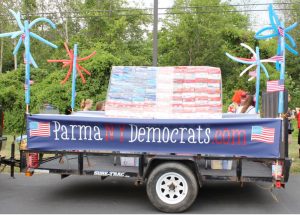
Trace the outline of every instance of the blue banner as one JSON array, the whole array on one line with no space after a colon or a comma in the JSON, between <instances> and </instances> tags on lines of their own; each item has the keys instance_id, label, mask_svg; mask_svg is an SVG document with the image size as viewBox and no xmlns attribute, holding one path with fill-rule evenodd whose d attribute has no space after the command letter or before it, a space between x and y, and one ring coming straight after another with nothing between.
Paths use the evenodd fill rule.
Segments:
<instances>
[{"instance_id":1,"label":"blue banner","mask_svg":"<svg viewBox=\"0 0 300 215\"><path fill-rule=\"evenodd\" d=\"M193 154L229 156L240 156L264 158L277 158L281 156L279 151L281 139L281 119L235 119L231 118L214 120L210 119L193 120L189 119L185 120L181 119L131 119L107 118L99 116L47 115L32 115L27 118L28 149L40 151L60 151L64 150L69 151L77 150L84 151L113 151L143 153L157 153L161 154L166 153Z\"/></svg>"}]
</instances>

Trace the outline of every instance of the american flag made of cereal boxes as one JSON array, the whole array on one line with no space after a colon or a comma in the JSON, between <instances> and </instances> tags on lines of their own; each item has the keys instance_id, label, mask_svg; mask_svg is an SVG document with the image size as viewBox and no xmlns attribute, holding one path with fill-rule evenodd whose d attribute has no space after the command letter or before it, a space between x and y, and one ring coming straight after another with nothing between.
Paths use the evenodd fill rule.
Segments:
<instances>
[{"instance_id":1,"label":"american flag made of cereal boxes","mask_svg":"<svg viewBox=\"0 0 300 215\"><path fill-rule=\"evenodd\" d=\"M174 118L185 119L208 118L222 118L222 90L221 71L219 68L204 66L189 66L167 67L154 67L114 66L112 69L107 97L105 115L112 117L139 118L154 118L159 119Z\"/></svg>"}]
</instances>

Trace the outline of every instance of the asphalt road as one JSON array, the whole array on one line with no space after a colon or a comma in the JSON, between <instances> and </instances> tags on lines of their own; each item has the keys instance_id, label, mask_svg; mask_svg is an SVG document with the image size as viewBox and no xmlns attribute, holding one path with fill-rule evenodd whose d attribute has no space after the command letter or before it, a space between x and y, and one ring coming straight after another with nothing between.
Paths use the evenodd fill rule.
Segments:
<instances>
[{"instance_id":1,"label":"asphalt road","mask_svg":"<svg viewBox=\"0 0 300 215\"><path fill-rule=\"evenodd\" d=\"M48 175L43 174L30 177L26 177L22 174L18 174L15 179L11 179L8 174L0 174L0 213L83 213L128 214L159 213L151 204L148 200L146 193L145 186L135 186L132 179L111 178L101 181L97 176L71 176L62 180L59 175ZM184 213L192 213L196 214L203 213L207 214L212 213L253 213L273 214L284 213L300 213L300 175L295 175L291 177L286 189L273 191L279 201L277 201L273 198L269 190L265 189L267 184L246 184L241 188L238 183L228 182L210 182L205 184L200 190L198 198L190 209Z\"/></svg>"}]
</instances>

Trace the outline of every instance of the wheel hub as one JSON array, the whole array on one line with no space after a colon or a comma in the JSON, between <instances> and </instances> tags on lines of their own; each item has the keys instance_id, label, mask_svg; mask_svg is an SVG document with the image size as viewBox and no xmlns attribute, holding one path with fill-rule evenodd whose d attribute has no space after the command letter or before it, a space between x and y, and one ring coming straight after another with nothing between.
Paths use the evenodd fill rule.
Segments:
<instances>
[{"instance_id":1,"label":"wheel hub","mask_svg":"<svg viewBox=\"0 0 300 215\"><path fill-rule=\"evenodd\" d=\"M159 198L164 202L168 204L176 204L181 202L186 197L188 190L188 186L185 178L181 175L177 173L173 172L168 172L170 173L166 173L159 177L159 178L156 184L156 191L158 195Z\"/></svg>"},{"instance_id":2,"label":"wheel hub","mask_svg":"<svg viewBox=\"0 0 300 215\"><path fill-rule=\"evenodd\" d=\"M170 188L168 189L174 191L176 187L174 184L175 183L171 183L168 187Z\"/></svg>"}]
</instances>

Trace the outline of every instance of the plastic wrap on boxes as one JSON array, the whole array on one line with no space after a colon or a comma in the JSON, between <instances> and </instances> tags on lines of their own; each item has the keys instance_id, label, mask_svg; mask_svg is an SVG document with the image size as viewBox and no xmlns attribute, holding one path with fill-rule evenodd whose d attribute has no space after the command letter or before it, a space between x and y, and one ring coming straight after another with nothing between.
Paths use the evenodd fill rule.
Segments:
<instances>
[{"instance_id":1,"label":"plastic wrap on boxes","mask_svg":"<svg viewBox=\"0 0 300 215\"><path fill-rule=\"evenodd\" d=\"M222 88L221 73L220 68L201 66L156 67L132 67L118 66L112 68L112 72L110 82L107 98L106 111L106 116L120 116L132 118L215 118L213 117L221 118L222 110L222 99L221 92Z\"/></svg>"}]
</instances>

